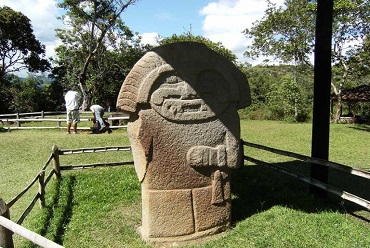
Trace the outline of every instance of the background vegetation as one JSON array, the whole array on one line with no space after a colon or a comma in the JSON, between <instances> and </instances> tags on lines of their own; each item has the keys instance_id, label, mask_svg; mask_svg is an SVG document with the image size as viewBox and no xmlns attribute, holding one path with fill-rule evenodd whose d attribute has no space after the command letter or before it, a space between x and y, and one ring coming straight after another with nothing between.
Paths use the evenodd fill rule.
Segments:
<instances>
[{"instance_id":1,"label":"background vegetation","mask_svg":"<svg viewBox=\"0 0 370 248\"><path fill-rule=\"evenodd\" d=\"M59 18L65 19L66 29L56 29L56 33L63 43L56 48L56 57L47 62L44 58L44 48L34 36L31 23L23 14L6 7L1 8L0 26L2 35L0 39L0 52L2 61L0 77L0 113L8 113L34 111L50 111L64 109L63 93L70 87L77 87L81 91L84 101L82 105L85 110L92 102L105 106L109 103L114 109L119 90L126 76L133 66L151 46L142 44L140 36L128 27L120 17L120 13L138 0L112 1L93 1L89 0L79 1L62 0L58 3L58 7L63 8L65 14ZM252 93L252 106L243 112L244 116L252 119L285 120L297 122L310 121L313 97L313 66L311 60L315 38L316 1L296 0L285 0L283 5L278 7L267 0L268 6L262 19L255 22L251 28L244 31L245 36L254 40L244 53L249 59L267 55L269 59L258 65L240 64L235 55L221 44L213 42L204 37L191 35L191 33L175 34L169 37L158 37L158 45L181 41L194 41L203 43L226 57L247 74ZM334 0L332 59L333 63L332 84L333 93L338 96L338 105L334 110L337 116L342 114L340 97L342 90L370 82L369 38L370 28L370 2L363 0ZM31 73L27 79L20 79L10 73L25 68L32 72L45 72L42 77ZM361 115L362 111L369 112L368 105L361 104L353 113ZM19 57L24 60L14 61L10 58ZM15 67L11 62L17 62ZM17 29L13 28L15 22Z\"/></svg>"},{"instance_id":2,"label":"background vegetation","mask_svg":"<svg viewBox=\"0 0 370 248\"><path fill-rule=\"evenodd\" d=\"M233 172L233 207L232 212L233 226L226 234L203 244L192 244L193 247L360 247L370 246L369 229L369 213L362 208L330 195L327 199L314 198L309 194L308 185L295 179L259 165L245 162L245 166ZM141 206L140 187L133 166L114 167L63 172L63 179L59 181L52 180L47 188L47 207L41 210L36 207L26 219L24 226L62 244L66 247L107 247L147 247L135 232L141 221ZM56 144L61 149L108 146L121 146L129 144L125 130L115 131L111 134L91 135L88 131L77 135L65 135L63 130L46 130L34 131L18 130L12 132L0 133L1 139L5 141L0 143L0 155L2 176L0 181L1 197L7 202L23 189L44 164L50 153L52 145ZM306 155L310 155L311 125L271 121L242 120L242 138L247 141ZM333 125L331 126L330 145L330 160L358 168L370 169L366 145L370 137L370 129L365 125ZM102 162L131 161L131 155L126 152L110 152L93 154L60 156L62 165L72 165ZM294 170L304 174L309 173L309 166L295 160L250 148L245 148L245 153L249 156ZM349 178L330 170L329 181L337 187L370 199L368 189L370 185L356 178ZM16 221L32 197L28 195L11 208L11 218ZM16 236L16 247L32 247L29 243ZM353 216L361 216L365 221ZM38 191L36 186L33 192Z\"/></svg>"}]
</instances>

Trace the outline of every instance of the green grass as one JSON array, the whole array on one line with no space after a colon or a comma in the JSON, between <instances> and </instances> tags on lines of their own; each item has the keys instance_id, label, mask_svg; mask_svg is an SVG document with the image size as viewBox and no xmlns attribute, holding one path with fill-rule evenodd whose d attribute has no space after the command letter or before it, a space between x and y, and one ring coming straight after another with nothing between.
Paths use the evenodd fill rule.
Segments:
<instances>
[{"instance_id":1,"label":"green grass","mask_svg":"<svg viewBox=\"0 0 370 248\"><path fill-rule=\"evenodd\" d=\"M0 133L1 140L0 145L0 162L1 177L0 182L0 196L5 202L9 202L12 198L24 189L28 184L37 174L50 156L53 145L56 145L61 149L86 148L91 147L117 146L122 146L129 145L125 130L114 130L112 134L106 134L93 135L88 132L82 132L76 135L66 135L64 130L16 130L16 131ZM70 165L105 162L132 161L130 152L107 152L105 153L83 154L61 156L60 160L62 165ZM20 200L20 204L17 202L11 210L13 218L18 220L25 207L25 203L29 202L35 191L31 195L27 195Z\"/></svg>"},{"instance_id":2,"label":"green grass","mask_svg":"<svg viewBox=\"0 0 370 248\"><path fill-rule=\"evenodd\" d=\"M370 219L366 211L333 196L323 199L314 198L308 192L309 186L298 180L262 166L246 162L245 166L233 172L232 179L233 198L232 207L233 225L228 232L206 243L196 244L191 247L370 247L369 223L353 217L353 213ZM140 185L137 179L134 168L130 166L71 171L62 171L63 178L59 181L51 180L47 188L47 207L41 210L37 206L26 219L23 225L36 232L67 247L147 247L136 234L136 228L140 226L141 213ZM65 135L64 130L18 130L10 132L0 133L0 172L0 197L8 202L25 187L41 168L50 154L52 145L57 145L61 149L129 145L125 130L115 131L111 134L92 135L86 132L76 135ZM306 155L310 155L311 143L311 125L266 121L251 121L241 120L242 138L246 141ZM370 138L370 130L368 126L351 125L331 125L330 142L330 160L358 168L369 169L370 165L367 143ZM109 152L105 153L60 156L62 165L83 164L103 162L128 161L133 158L126 152ZM309 166L292 159L245 147L245 153L252 157L298 171L304 174L309 172ZM369 183L355 178L346 178L341 174L332 172L328 175L331 182L345 181L345 186L368 197ZM32 196L28 194L11 208L11 220L17 220ZM30 243L15 235L16 247L33 247ZM38 192L36 186L32 193Z\"/></svg>"}]
</instances>

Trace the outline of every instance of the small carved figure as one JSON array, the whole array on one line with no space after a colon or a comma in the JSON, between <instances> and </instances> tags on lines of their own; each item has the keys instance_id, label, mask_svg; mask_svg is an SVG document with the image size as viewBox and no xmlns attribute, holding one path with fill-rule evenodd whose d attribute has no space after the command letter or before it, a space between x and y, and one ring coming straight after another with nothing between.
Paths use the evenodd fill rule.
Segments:
<instances>
[{"instance_id":1,"label":"small carved figure","mask_svg":"<svg viewBox=\"0 0 370 248\"><path fill-rule=\"evenodd\" d=\"M200 43L186 42L170 44L156 48L142 57L130 72L122 86L118 99L117 108L130 113L128 133L132 148L136 171L142 187L142 225L140 232L143 239L150 242L165 242L189 240L224 231L230 224L231 197L230 184L230 168L237 168L242 162L239 143L240 139L240 123L237 109L244 108L250 104L250 95L248 83L244 75L228 60Z\"/></svg>"}]
</instances>

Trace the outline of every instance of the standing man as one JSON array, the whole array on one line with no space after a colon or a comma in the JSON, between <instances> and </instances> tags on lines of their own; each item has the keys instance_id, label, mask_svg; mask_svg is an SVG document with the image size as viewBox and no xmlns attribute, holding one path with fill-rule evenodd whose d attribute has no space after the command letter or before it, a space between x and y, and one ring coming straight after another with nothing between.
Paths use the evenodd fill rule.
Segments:
<instances>
[{"instance_id":1,"label":"standing man","mask_svg":"<svg viewBox=\"0 0 370 248\"><path fill-rule=\"evenodd\" d=\"M71 124L73 124L73 134L77 134L77 124L80 120L79 117L79 102L80 96L78 92L76 91L70 90L66 93L65 98L65 100L67 116L67 134L71 134L70 133Z\"/></svg>"},{"instance_id":2,"label":"standing man","mask_svg":"<svg viewBox=\"0 0 370 248\"><path fill-rule=\"evenodd\" d=\"M98 122L100 126L99 132L102 133L108 130L102 118L104 114L104 108L102 106L98 105L94 104L96 105L91 105L90 109L92 112L94 116L94 120Z\"/></svg>"}]
</instances>

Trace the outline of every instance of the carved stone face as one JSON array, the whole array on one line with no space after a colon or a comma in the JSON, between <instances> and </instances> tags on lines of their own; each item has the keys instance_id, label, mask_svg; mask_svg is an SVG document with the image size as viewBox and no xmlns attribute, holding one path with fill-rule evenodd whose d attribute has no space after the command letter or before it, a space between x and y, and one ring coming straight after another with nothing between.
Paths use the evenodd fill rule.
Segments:
<instances>
[{"instance_id":1,"label":"carved stone face","mask_svg":"<svg viewBox=\"0 0 370 248\"><path fill-rule=\"evenodd\" d=\"M151 96L150 103L152 108L162 116L167 119L175 121L204 120L214 117L220 114L228 107L230 100L228 86L223 76L215 70L203 70L197 73L192 73L190 78L189 76L185 78L174 71L171 70L161 73L156 79L153 86L154 90Z\"/></svg>"}]
</instances>

